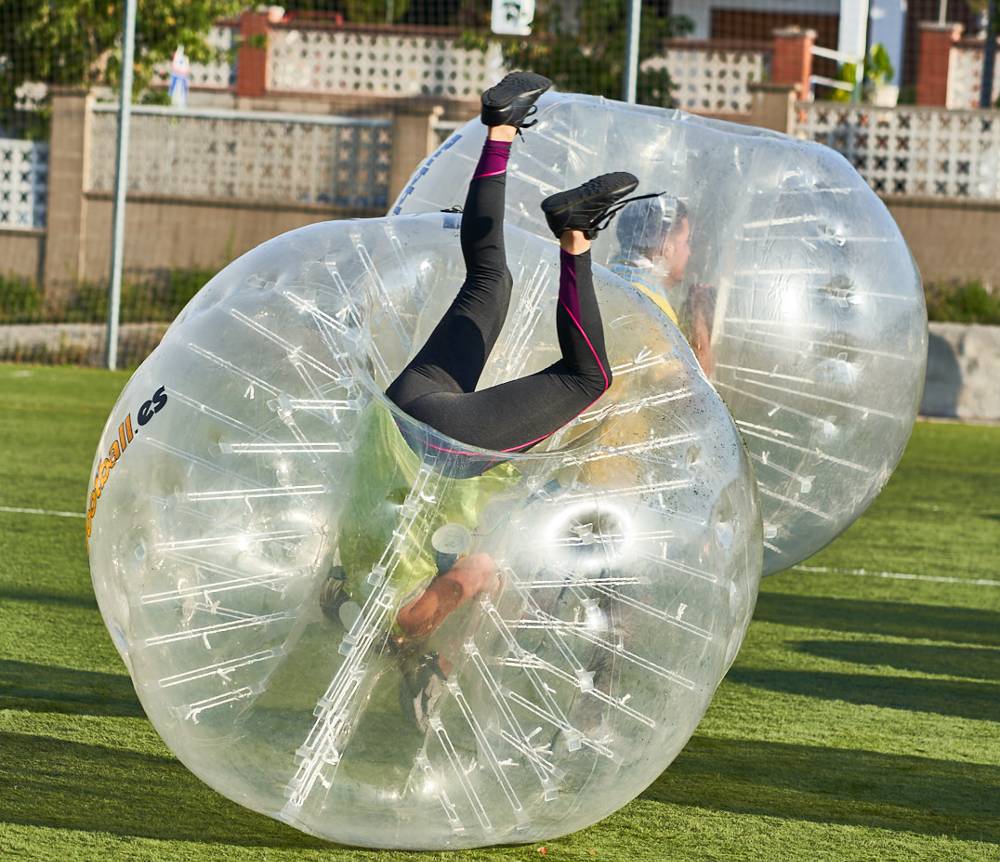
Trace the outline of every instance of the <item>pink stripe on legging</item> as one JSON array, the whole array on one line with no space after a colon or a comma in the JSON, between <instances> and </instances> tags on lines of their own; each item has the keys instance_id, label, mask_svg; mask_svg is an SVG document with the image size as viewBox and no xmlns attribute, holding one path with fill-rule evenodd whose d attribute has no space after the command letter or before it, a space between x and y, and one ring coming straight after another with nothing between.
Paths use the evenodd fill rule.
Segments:
<instances>
[{"instance_id":1,"label":"pink stripe on legging","mask_svg":"<svg viewBox=\"0 0 1000 862\"><path fill-rule=\"evenodd\" d=\"M561 249L560 254L561 269L560 274L560 303L578 329L585 340L604 378L604 388L603 392L568 421L576 418L596 402L610 386L608 376L598 355L591 341L587 335L578 318L579 310L579 300L576 282L575 256ZM520 445L501 450L505 452L510 452L527 447L543 440L568 423L566 422L544 435ZM576 306L577 314L570 308L570 303Z\"/></svg>"},{"instance_id":2,"label":"pink stripe on legging","mask_svg":"<svg viewBox=\"0 0 1000 862\"><path fill-rule=\"evenodd\" d=\"M527 443L501 450L503 453L513 452L531 445L547 438L564 426L568 424L592 406L603 394L603 392L569 420L546 434ZM606 386L605 391L608 391Z\"/></svg>"},{"instance_id":3,"label":"pink stripe on legging","mask_svg":"<svg viewBox=\"0 0 1000 862\"><path fill-rule=\"evenodd\" d=\"M565 303L561 303L576 325L580 332L583 336L596 361L604 379L605 392L610 385L607 374L589 338L586 334L582 326L569 308Z\"/></svg>"},{"instance_id":4,"label":"pink stripe on legging","mask_svg":"<svg viewBox=\"0 0 1000 862\"><path fill-rule=\"evenodd\" d=\"M576 256L561 248L560 253L560 279L559 300L583 336L604 378L605 392L610 385L608 376L594 347L579 320L580 310L576 273Z\"/></svg>"}]
</instances>

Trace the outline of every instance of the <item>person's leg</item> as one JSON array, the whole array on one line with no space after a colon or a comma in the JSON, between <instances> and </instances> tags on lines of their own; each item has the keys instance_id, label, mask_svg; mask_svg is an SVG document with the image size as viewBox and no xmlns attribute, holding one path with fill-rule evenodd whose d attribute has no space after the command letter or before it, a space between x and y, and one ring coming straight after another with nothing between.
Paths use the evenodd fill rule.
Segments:
<instances>
[{"instance_id":1,"label":"person's leg","mask_svg":"<svg viewBox=\"0 0 1000 862\"><path fill-rule=\"evenodd\" d=\"M414 399L432 392L468 393L474 391L506 317L512 282L506 263L503 239L506 169L511 144L519 129L533 125L528 119L535 110L535 102L551 85L549 78L529 72L513 72L483 93L481 119L488 128L488 137L469 186L461 227L461 245L468 275L451 306L422 348L387 389L387 396L406 412Z\"/></svg>"},{"instance_id":2,"label":"person's leg","mask_svg":"<svg viewBox=\"0 0 1000 862\"><path fill-rule=\"evenodd\" d=\"M423 346L387 390L388 397L406 411L413 400L430 392L473 392L505 321L510 299L512 280L506 264L503 234L507 159L516 129L512 125L489 128L489 135L469 185L460 234L462 250L467 272L466 278L454 300Z\"/></svg>"},{"instance_id":3,"label":"person's leg","mask_svg":"<svg viewBox=\"0 0 1000 862\"><path fill-rule=\"evenodd\" d=\"M597 400L611 384L612 376L606 352L602 321L591 274L590 242L581 231L569 230L560 239L560 282L556 321L557 336L562 355L558 361L538 373L477 392L458 394L447 392L430 393L411 402L406 409L409 414L451 437L477 447L506 452L524 451L563 426Z\"/></svg>"},{"instance_id":4,"label":"person's leg","mask_svg":"<svg viewBox=\"0 0 1000 862\"><path fill-rule=\"evenodd\" d=\"M494 562L488 554L476 553L459 559L449 571L434 579L421 594L399 609L396 619L401 634L394 639L395 647L401 659L402 684L400 688L401 704L422 730L426 730L429 716L435 713L437 704L445 692L445 683L452 670L452 661L435 650L427 650L425 642L455 609L479 595L496 589L499 583Z\"/></svg>"},{"instance_id":5,"label":"person's leg","mask_svg":"<svg viewBox=\"0 0 1000 862\"><path fill-rule=\"evenodd\" d=\"M434 579L423 593L401 608L397 615L397 623L407 637L417 639L426 638L438 628L448 615L461 605L483 592L494 589L498 582L493 558L484 553L477 553L462 558L447 572Z\"/></svg>"}]
</instances>

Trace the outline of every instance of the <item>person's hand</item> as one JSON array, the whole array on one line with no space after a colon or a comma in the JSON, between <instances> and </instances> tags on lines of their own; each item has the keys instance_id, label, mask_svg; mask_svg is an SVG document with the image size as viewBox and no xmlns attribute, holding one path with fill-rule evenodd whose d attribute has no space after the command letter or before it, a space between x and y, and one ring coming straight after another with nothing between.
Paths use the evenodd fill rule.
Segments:
<instances>
[{"instance_id":1,"label":"person's hand","mask_svg":"<svg viewBox=\"0 0 1000 862\"><path fill-rule=\"evenodd\" d=\"M453 579L462 585L465 600L486 592L492 592L499 585L499 578L495 563L490 555L482 552L477 552L460 558L445 576Z\"/></svg>"}]
</instances>

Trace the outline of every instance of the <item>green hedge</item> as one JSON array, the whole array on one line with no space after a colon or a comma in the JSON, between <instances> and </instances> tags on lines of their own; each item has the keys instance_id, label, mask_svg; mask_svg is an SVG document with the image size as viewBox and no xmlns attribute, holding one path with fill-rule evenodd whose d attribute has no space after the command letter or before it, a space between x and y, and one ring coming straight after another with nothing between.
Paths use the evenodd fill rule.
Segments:
<instances>
[{"instance_id":1,"label":"green hedge","mask_svg":"<svg viewBox=\"0 0 1000 862\"><path fill-rule=\"evenodd\" d=\"M29 279L13 277L0 277L0 323L11 323L34 322L38 321L41 315L42 301L41 294L34 282Z\"/></svg>"},{"instance_id":2,"label":"green hedge","mask_svg":"<svg viewBox=\"0 0 1000 862\"><path fill-rule=\"evenodd\" d=\"M1000 293L990 291L979 281L963 282L939 282L927 284L925 288L928 317L930 321L969 323L1000 325Z\"/></svg>"},{"instance_id":3,"label":"green hedge","mask_svg":"<svg viewBox=\"0 0 1000 862\"><path fill-rule=\"evenodd\" d=\"M86 283L79 285L66 303L58 307L46 307L40 290L31 279L0 276L0 324L56 322L105 322L107 314L107 284ZM127 280L123 286L121 310L121 322L171 322L190 299L214 275L214 270L189 269L165 271ZM933 282L925 286L928 316L930 321L973 323L1000 325L1000 292L991 292L979 281L963 282Z\"/></svg>"},{"instance_id":4,"label":"green hedge","mask_svg":"<svg viewBox=\"0 0 1000 862\"><path fill-rule=\"evenodd\" d=\"M107 283L82 283L73 290L66 301L56 305L46 305L41 290L31 279L0 276L0 324L33 323L103 323L107 317ZM171 322L184 306L214 274L214 270L191 269L164 271L127 279L123 284L121 300L121 321L126 323L139 322Z\"/></svg>"}]
</instances>

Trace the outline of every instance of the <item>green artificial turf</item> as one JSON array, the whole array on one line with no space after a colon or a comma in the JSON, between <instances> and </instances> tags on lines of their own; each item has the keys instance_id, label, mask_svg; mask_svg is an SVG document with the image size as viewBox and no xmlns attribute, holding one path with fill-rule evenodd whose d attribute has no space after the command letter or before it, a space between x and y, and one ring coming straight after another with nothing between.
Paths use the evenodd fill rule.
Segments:
<instances>
[{"instance_id":1,"label":"green artificial turf","mask_svg":"<svg viewBox=\"0 0 1000 862\"><path fill-rule=\"evenodd\" d=\"M744 648L693 739L667 772L631 804L592 828L545 844L443 854L365 851L331 846L229 802L205 786L174 759L147 722L102 623L90 586L81 518L0 511L0 859L81 860L466 860L999 860L1000 848L1000 428L919 423L899 470L868 514L803 568L766 579ZM127 375L73 368L0 367L0 506L82 512L93 451L103 423Z\"/></svg>"}]
</instances>

